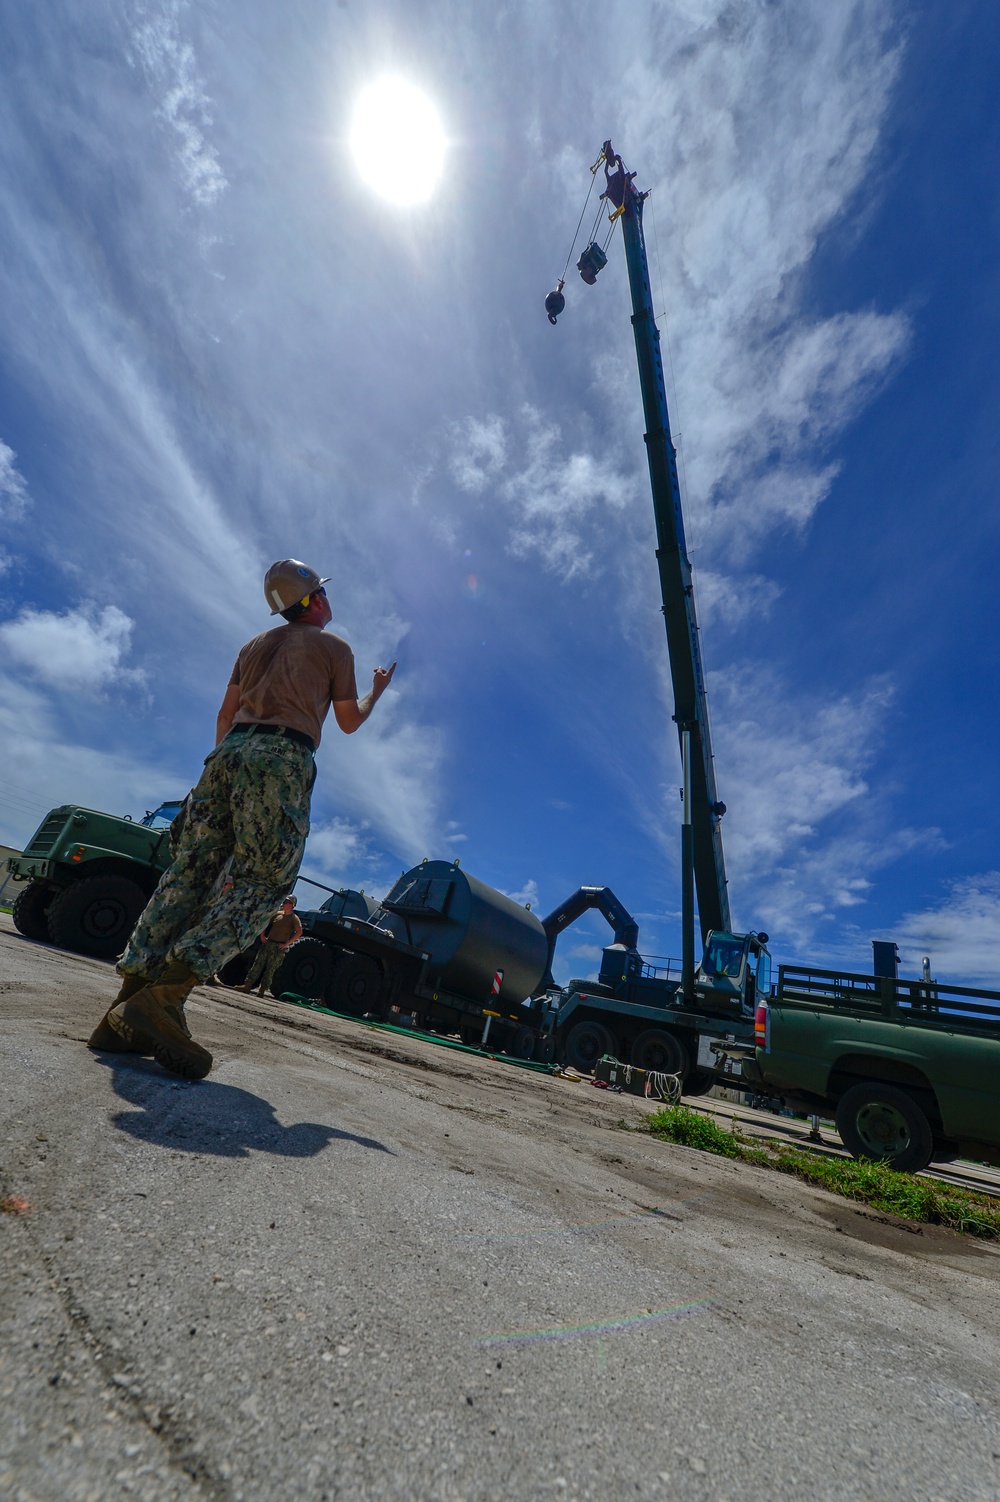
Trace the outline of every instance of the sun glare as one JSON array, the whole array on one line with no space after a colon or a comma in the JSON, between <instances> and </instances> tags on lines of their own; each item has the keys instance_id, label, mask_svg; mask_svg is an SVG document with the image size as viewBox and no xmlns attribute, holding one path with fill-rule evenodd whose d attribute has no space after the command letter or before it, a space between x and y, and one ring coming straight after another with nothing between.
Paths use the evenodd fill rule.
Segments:
<instances>
[{"instance_id":1,"label":"sun glare","mask_svg":"<svg viewBox=\"0 0 1000 1502\"><path fill-rule=\"evenodd\" d=\"M429 199L441 175L444 163L446 141L440 117L431 101L418 89L400 78L384 78L369 86L360 97L355 109L350 135L350 146L360 172L371 187L383 197L399 205L415 204Z\"/></svg>"}]
</instances>

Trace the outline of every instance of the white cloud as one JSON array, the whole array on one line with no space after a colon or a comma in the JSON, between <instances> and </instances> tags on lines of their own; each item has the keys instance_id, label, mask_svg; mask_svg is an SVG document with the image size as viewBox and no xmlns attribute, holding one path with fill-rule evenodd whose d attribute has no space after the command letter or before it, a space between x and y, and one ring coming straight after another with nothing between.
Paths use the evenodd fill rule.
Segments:
<instances>
[{"instance_id":1,"label":"white cloud","mask_svg":"<svg viewBox=\"0 0 1000 1502\"><path fill-rule=\"evenodd\" d=\"M779 585L760 574L726 575L714 570L694 570L694 588L699 620L702 624L717 624L731 630L753 618L767 618L781 593Z\"/></svg>"},{"instance_id":2,"label":"white cloud","mask_svg":"<svg viewBox=\"0 0 1000 1502\"><path fill-rule=\"evenodd\" d=\"M518 891L504 893L512 900L521 906L530 905L532 911L537 913L539 901L539 891L537 883L534 879L529 878Z\"/></svg>"},{"instance_id":3,"label":"white cloud","mask_svg":"<svg viewBox=\"0 0 1000 1502\"><path fill-rule=\"evenodd\" d=\"M129 651L133 621L115 606L107 606L99 611L92 607L83 607L62 613L26 608L13 620L0 623L0 642L10 663L28 671L37 679L53 689L96 694L116 681L134 684L143 681L141 673L125 667L123 661Z\"/></svg>"},{"instance_id":4,"label":"white cloud","mask_svg":"<svg viewBox=\"0 0 1000 1502\"><path fill-rule=\"evenodd\" d=\"M622 84L626 157L652 192L645 214L655 299L665 290L670 340L668 375L674 372L681 400L673 424L681 428L696 533L722 546L735 518L759 535L779 524L803 526L828 490L837 468L823 460L823 450L882 380L906 347L909 325L901 314L862 310L818 319L805 302L805 273L820 238L844 211L870 168L900 58L890 39L891 8L877 0L839 6L798 6L793 23L785 7L712 2L681 7L673 21L666 57L632 45ZM649 12L642 7L632 26L648 28Z\"/></svg>"},{"instance_id":5,"label":"white cloud","mask_svg":"<svg viewBox=\"0 0 1000 1502\"><path fill-rule=\"evenodd\" d=\"M899 944L902 973L919 976L922 956L930 955L933 975L941 981L997 989L1000 985L1000 872L992 871L956 882L947 898L937 906L906 914L901 921L893 925L887 936Z\"/></svg>"},{"instance_id":6,"label":"white cloud","mask_svg":"<svg viewBox=\"0 0 1000 1502\"><path fill-rule=\"evenodd\" d=\"M141 3L135 6L138 23L131 34L135 54L150 79L160 91L159 116L173 129L178 141L178 161L184 186L199 206L210 206L228 185L216 150L206 139L205 132L212 123L212 105L199 75L193 47L181 39L180 20L184 6L180 0L170 0L160 7Z\"/></svg>"},{"instance_id":7,"label":"white cloud","mask_svg":"<svg viewBox=\"0 0 1000 1502\"><path fill-rule=\"evenodd\" d=\"M169 765L153 751L145 751L145 738L116 736L115 748L105 750L86 743L81 735L75 735L47 692L26 681L17 681L0 671L0 764L4 769L4 788L17 787L20 797L0 799L0 839L21 849L48 809L66 802L137 818L167 800L183 797L201 771L201 759L195 757L186 769Z\"/></svg>"},{"instance_id":8,"label":"white cloud","mask_svg":"<svg viewBox=\"0 0 1000 1502\"><path fill-rule=\"evenodd\" d=\"M28 493L26 484L16 465L16 453L0 439L0 515L11 521L18 519L23 515L28 503Z\"/></svg>"},{"instance_id":9,"label":"white cloud","mask_svg":"<svg viewBox=\"0 0 1000 1502\"><path fill-rule=\"evenodd\" d=\"M319 755L323 795L347 811L348 816L377 833L380 844L399 858L414 862L437 853L439 782L444 740L438 729L406 720L401 694L392 688L382 698L372 716L356 734L346 738L337 732L331 716Z\"/></svg>"},{"instance_id":10,"label":"white cloud","mask_svg":"<svg viewBox=\"0 0 1000 1502\"><path fill-rule=\"evenodd\" d=\"M581 958L596 963L603 958L603 948L598 945L579 944L567 950L568 957Z\"/></svg>"},{"instance_id":11,"label":"white cloud","mask_svg":"<svg viewBox=\"0 0 1000 1502\"><path fill-rule=\"evenodd\" d=\"M491 415L482 421L470 416L462 423L453 423L451 429L453 446L449 461L449 467L457 485L465 492L479 494L503 469L507 455L506 425L499 416Z\"/></svg>"},{"instance_id":12,"label":"white cloud","mask_svg":"<svg viewBox=\"0 0 1000 1502\"><path fill-rule=\"evenodd\" d=\"M559 426L546 420L538 408L525 403L510 423L494 414L482 420L471 418L453 426L449 467L462 489L476 494L489 487L489 498L507 505L512 516L508 547L514 557L538 556L544 566L567 582L594 570L593 544L584 542L584 531L592 540L594 512L621 513L635 496L635 481L607 459L597 459L584 449L566 453Z\"/></svg>"},{"instance_id":13,"label":"white cloud","mask_svg":"<svg viewBox=\"0 0 1000 1502\"><path fill-rule=\"evenodd\" d=\"M739 921L780 935L784 944L803 947L816 940L830 942L825 926L868 900L877 871L908 852L940 842L937 831L889 827L884 773L877 788L870 787L868 773L883 749L893 698L891 684L877 679L858 694L831 699L800 693L794 696L765 668L746 668L712 676L713 723L720 795L730 808L723 821L728 876Z\"/></svg>"},{"instance_id":14,"label":"white cloud","mask_svg":"<svg viewBox=\"0 0 1000 1502\"><path fill-rule=\"evenodd\" d=\"M309 863L316 862L324 873L341 877L355 870L369 855L364 825L357 825L346 819L335 817L326 823L314 824L310 831L307 852Z\"/></svg>"}]
</instances>

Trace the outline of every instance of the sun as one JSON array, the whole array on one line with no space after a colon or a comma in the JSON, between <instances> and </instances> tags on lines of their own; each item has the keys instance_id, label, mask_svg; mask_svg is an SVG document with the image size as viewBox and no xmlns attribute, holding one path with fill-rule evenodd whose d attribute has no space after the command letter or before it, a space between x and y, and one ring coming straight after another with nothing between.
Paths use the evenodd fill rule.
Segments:
<instances>
[{"instance_id":1,"label":"sun","mask_svg":"<svg viewBox=\"0 0 1000 1502\"><path fill-rule=\"evenodd\" d=\"M447 143L440 117L431 100L415 86L398 77L385 77L370 85L357 100L350 133L350 147L360 172L370 186L383 197L396 204L407 205L423 202L431 197L443 170Z\"/></svg>"}]
</instances>

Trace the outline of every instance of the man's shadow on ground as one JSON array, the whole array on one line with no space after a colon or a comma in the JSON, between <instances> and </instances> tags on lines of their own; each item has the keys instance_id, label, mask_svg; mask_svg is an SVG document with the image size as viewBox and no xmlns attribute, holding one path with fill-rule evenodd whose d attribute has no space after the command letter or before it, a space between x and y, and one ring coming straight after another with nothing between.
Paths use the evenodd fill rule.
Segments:
<instances>
[{"instance_id":1,"label":"man's shadow on ground","mask_svg":"<svg viewBox=\"0 0 1000 1502\"><path fill-rule=\"evenodd\" d=\"M323 1124L303 1122L285 1128L275 1117L275 1109L268 1101L242 1088L208 1079L195 1084L171 1077L152 1060L134 1056L99 1055L99 1062L110 1069L114 1092L139 1110L119 1113L111 1118L115 1127L139 1140L176 1151L245 1159L252 1150L293 1158L314 1157L335 1139L387 1153L392 1151L380 1142Z\"/></svg>"}]
</instances>

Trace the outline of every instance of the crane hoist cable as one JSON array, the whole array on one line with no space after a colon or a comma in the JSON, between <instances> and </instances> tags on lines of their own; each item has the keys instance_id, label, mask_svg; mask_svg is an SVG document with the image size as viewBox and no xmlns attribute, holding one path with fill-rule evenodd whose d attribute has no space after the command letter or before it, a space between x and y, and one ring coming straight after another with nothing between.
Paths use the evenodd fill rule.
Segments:
<instances>
[{"instance_id":1,"label":"crane hoist cable","mask_svg":"<svg viewBox=\"0 0 1000 1502\"><path fill-rule=\"evenodd\" d=\"M592 193L596 177L596 171L592 167L590 185L578 221L558 284L560 288L565 284L565 277L576 245L580 230ZM600 207L596 218L600 218ZM590 238L593 239L593 230ZM597 221L595 219L595 229Z\"/></svg>"},{"instance_id":2,"label":"crane hoist cable","mask_svg":"<svg viewBox=\"0 0 1000 1502\"><path fill-rule=\"evenodd\" d=\"M566 276L586 210L589 203L595 180L592 169L591 183L580 215L561 275L554 290L548 294L545 300L545 308L550 323L555 325L559 314L564 310L565 302L563 291Z\"/></svg>"},{"instance_id":3,"label":"crane hoist cable","mask_svg":"<svg viewBox=\"0 0 1000 1502\"><path fill-rule=\"evenodd\" d=\"M593 285L599 272L607 263L607 251L618 219L624 211L622 195L610 196L606 188L601 197L586 247L577 263L577 269L585 283ZM554 325L565 307L564 285L565 279L587 210L598 171L603 164L611 186L607 150L603 150L590 169L591 181L578 221L562 273L554 290L547 295L544 306L550 323ZM610 225L602 246L598 243L597 236L605 199L611 204ZM620 176L624 177L624 169L617 157L611 164L618 167Z\"/></svg>"}]
</instances>

